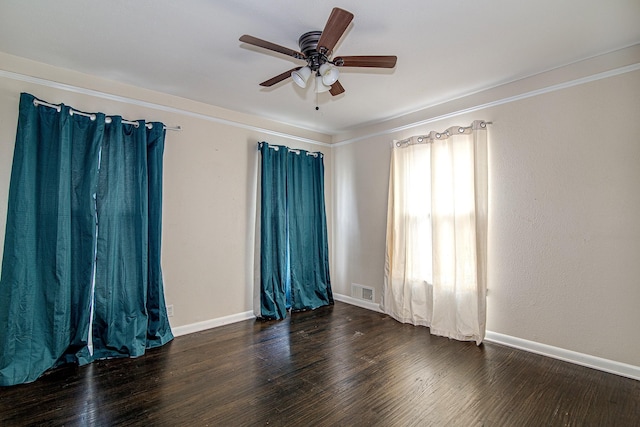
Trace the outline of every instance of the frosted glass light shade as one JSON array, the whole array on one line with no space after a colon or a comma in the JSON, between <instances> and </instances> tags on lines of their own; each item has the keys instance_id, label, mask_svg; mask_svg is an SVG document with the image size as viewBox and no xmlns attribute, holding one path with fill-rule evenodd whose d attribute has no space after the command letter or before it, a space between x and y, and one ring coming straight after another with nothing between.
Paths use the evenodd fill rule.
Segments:
<instances>
[{"instance_id":1,"label":"frosted glass light shade","mask_svg":"<svg viewBox=\"0 0 640 427\"><path fill-rule=\"evenodd\" d=\"M320 75L322 78L324 85L329 86L333 84L338 80L339 76L339 72L337 68L333 67L329 63L325 63L320 66L319 71Z\"/></svg>"},{"instance_id":2,"label":"frosted glass light shade","mask_svg":"<svg viewBox=\"0 0 640 427\"><path fill-rule=\"evenodd\" d=\"M330 86L328 86L323 83L323 79L320 75L316 76L316 93L322 93L330 90Z\"/></svg>"},{"instance_id":3,"label":"frosted glass light shade","mask_svg":"<svg viewBox=\"0 0 640 427\"><path fill-rule=\"evenodd\" d=\"M296 84L302 88L305 88L308 80L311 74L311 70L310 67L306 66L298 70L293 71L291 74L293 80Z\"/></svg>"}]
</instances>

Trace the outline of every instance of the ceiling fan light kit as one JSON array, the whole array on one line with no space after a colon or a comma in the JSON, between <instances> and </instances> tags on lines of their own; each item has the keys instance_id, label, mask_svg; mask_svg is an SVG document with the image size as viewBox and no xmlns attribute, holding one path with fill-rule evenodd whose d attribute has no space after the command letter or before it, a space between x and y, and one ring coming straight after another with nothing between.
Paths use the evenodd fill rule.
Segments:
<instances>
[{"instance_id":1,"label":"ceiling fan light kit","mask_svg":"<svg viewBox=\"0 0 640 427\"><path fill-rule=\"evenodd\" d=\"M337 67L360 67L395 68L397 56L344 56L331 59L335 45L342 36L353 19L354 15L348 11L338 8L333 9L323 31L311 31L303 34L298 41L300 52L248 35L241 36L240 41L248 44L267 49L290 56L296 59L306 61L306 66L294 68L261 83L261 86L270 87L290 77L298 86L305 88L312 73L316 78L316 94L328 91L334 96L344 93L344 88L338 80L340 74Z\"/></svg>"},{"instance_id":2,"label":"ceiling fan light kit","mask_svg":"<svg viewBox=\"0 0 640 427\"><path fill-rule=\"evenodd\" d=\"M293 80L296 84L302 88L305 88L310 76L312 71L310 67L306 66L291 72L291 76Z\"/></svg>"},{"instance_id":3,"label":"ceiling fan light kit","mask_svg":"<svg viewBox=\"0 0 640 427\"><path fill-rule=\"evenodd\" d=\"M331 89L331 85L326 85L323 83L323 79L320 75L316 75L316 93L323 93L328 91Z\"/></svg>"},{"instance_id":4,"label":"ceiling fan light kit","mask_svg":"<svg viewBox=\"0 0 640 427\"><path fill-rule=\"evenodd\" d=\"M320 66L318 72L322 79L323 84L330 86L338 80L339 76L339 72L337 68L333 67L328 63L325 63Z\"/></svg>"}]
</instances>

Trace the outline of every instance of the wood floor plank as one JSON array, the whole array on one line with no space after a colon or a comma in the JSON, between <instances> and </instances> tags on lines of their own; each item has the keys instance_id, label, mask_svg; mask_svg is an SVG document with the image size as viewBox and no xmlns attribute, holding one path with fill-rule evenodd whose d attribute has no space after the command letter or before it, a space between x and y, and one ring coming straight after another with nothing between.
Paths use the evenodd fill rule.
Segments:
<instances>
[{"instance_id":1,"label":"wood floor plank","mask_svg":"<svg viewBox=\"0 0 640 427\"><path fill-rule=\"evenodd\" d=\"M145 356L135 359L103 360L84 367L67 366L51 371L34 383L0 389L0 426L183 426L285 426L567 426L640 426L640 382L490 343L479 346L430 335L427 328L401 324L384 315L337 302L335 306L293 315L281 322L245 321L177 338L166 346L148 351Z\"/></svg>"}]
</instances>

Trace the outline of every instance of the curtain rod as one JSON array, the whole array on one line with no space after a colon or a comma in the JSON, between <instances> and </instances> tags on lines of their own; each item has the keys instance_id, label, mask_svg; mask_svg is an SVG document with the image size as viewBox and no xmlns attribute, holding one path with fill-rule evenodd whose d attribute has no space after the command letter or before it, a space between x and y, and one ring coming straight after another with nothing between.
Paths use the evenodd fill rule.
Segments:
<instances>
[{"instance_id":1,"label":"curtain rod","mask_svg":"<svg viewBox=\"0 0 640 427\"><path fill-rule=\"evenodd\" d=\"M313 152L305 150L301 151L306 151L306 155L308 156L312 156L316 158L319 156L324 158L324 154L321 152ZM288 150L288 152L292 152L298 155L302 154L300 149L295 149L284 146L282 146L284 148ZM267 143L268 148L275 150L273 151L278 151L280 147L280 146L276 145L271 145ZM258 150L260 149L265 142L258 142L257 144Z\"/></svg>"},{"instance_id":2,"label":"curtain rod","mask_svg":"<svg viewBox=\"0 0 640 427\"><path fill-rule=\"evenodd\" d=\"M40 105L56 109L59 112L61 112L61 106L34 99L34 104L36 107ZM91 120L95 120L96 116L97 115L93 114L87 113L70 108L70 115L76 114L82 116L91 118ZM170 127L165 125L164 128L165 130L178 131L182 130L180 126ZM131 121L123 119L121 123L135 125L133 126L138 127L139 123L135 121ZM111 123L112 119L108 116L105 116L105 123ZM145 125L148 129L151 129L153 125L150 122Z\"/></svg>"},{"instance_id":3,"label":"curtain rod","mask_svg":"<svg viewBox=\"0 0 640 427\"><path fill-rule=\"evenodd\" d=\"M443 136L450 137L449 129L442 132L435 132L435 138L439 139ZM415 137L418 143L422 143L426 139L430 139L432 138L431 134L426 134L428 135L423 135ZM409 143L413 137L412 137L397 141L394 144L398 147ZM473 128L474 124L473 123L467 127L461 126L458 127L458 132L463 133L467 130ZM479 126L482 128L486 128L486 126L492 124L492 122L480 121Z\"/></svg>"}]
</instances>

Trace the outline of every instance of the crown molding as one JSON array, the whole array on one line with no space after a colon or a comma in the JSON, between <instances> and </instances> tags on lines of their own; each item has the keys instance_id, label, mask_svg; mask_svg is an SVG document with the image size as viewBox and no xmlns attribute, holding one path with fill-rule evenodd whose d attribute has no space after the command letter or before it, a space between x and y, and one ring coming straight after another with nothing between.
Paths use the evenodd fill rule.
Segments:
<instances>
[{"instance_id":1,"label":"crown molding","mask_svg":"<svg viewBox=\"0 0 640 427\"><path fill-rule=\"evenodd\" d=\"M561 90L628 73L640 70L640 63L633 64L598 73L588 76L571 80L561 83L526 92L516 95L481 104L434 117L400 126L394 127L348 139L332 144L333 148L353 143L362 140L403 131L469 113L497 106L514 102L544 94ZM442 103L437 104L403 115L404 116L417 113L454 100L449 100Z\"/></svg>"},{"instance_id":2,"label":"crown molding","mask_svg":"<svg viewBox=\"0 0 640 427\"><path fill-rule=\"evenodd\" d=\"M326 143L311 139L248 124L218 117L195 112L160 104L145 101L85 88L41 78L4 70L0 70L0 77L6 78L56 89L90 96L108 100L176 114L207 121L227 125L283 138L320 146L331 147L333 144Z\"/></svg>"}]
</instances>

